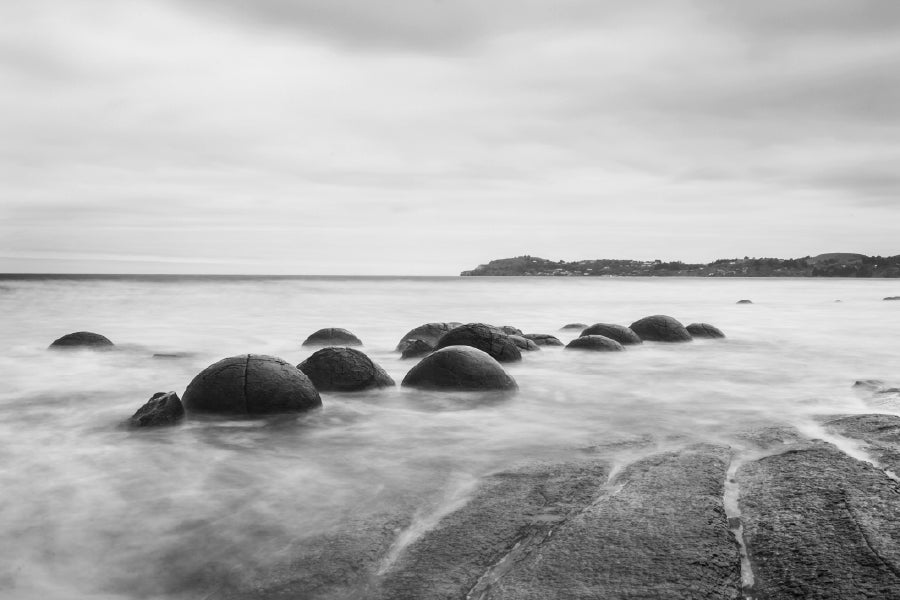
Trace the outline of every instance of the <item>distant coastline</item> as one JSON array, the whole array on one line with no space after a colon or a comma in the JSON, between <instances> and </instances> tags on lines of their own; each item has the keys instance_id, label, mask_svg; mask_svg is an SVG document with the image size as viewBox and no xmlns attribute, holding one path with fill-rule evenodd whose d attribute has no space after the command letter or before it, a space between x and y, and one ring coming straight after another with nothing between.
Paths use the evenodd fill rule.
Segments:
<instances>
[{"instance_id":1,"label":"distant coastline","mask_svg":"<svg viewBox=\"0 0 900 600\"><path fill-rule=\"evenodd\" d=\"M706 264L691 264L678 261L665 262L660 260L648 261L605 259L598 259L575 261L554 261L528 255L495 260L471 270L461 272L460 276L595 276L618 277L686 276L691 277L848 277L871 278L900 278L900 255L887 257L848 253L829 253L816 256L790 259L768 258L749 258L720 259Z\"/></svg>"}]
</instances>

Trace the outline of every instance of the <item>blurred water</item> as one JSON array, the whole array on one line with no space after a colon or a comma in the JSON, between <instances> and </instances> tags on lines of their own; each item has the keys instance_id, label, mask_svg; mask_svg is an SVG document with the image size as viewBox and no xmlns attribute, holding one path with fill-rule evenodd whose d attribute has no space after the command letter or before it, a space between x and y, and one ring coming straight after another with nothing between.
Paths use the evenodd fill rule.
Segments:
<instances>
[{"instance_id":1,"label":"blurred water","mask_svg":"<svg viewBox=\"0 0 900 600\"><path fill-rule=\"evenodd\" d=\"M810 429L817 414L898 411L890 401L874 407L849 388L855 379L874 378L900 384L900 303L881 300L900 293L900 282L888 280L471 278L131 279L112 280L6 280L0 286L3 321L0 358L0 598L170 598L210 577L240 577L287 558L297 543L387 507L405 507L428 524L473 488L478 476L509 462L589 446L651 440L657 447L699 439L742 445L740 433L760 423L789 423ZM190 419L177 428L132 432L119 426L157 390L181 393L194 374L222 357L249 352L276 355L297 364L311 353L299 345L308 334L326 325L349 328L365 342L364 350L399 382L411 365L392 350L407 330L429 321L482 321L570 339L578 332L557 330L569 321L627 323L656 313L717 325L729 338L675 345L647 344L619 353L585 353L547 347L507 367L521 388L515 396L425 392L398 388L358 394L323 394L324 409L304 416L262 421ZM115 352L46 352L47 345L62 334L80 330L102 332L121 348ZM189 352L184 358L153 359L159 352ZM745 297L755 304L734 304Z\"/></svg>"}]
</instances>

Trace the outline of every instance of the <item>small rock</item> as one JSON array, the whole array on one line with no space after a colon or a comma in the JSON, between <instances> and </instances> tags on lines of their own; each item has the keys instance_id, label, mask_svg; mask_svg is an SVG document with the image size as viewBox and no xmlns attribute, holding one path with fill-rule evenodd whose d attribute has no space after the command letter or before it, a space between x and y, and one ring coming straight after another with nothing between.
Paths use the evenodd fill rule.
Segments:
<instances>
[{"instance_id":1,"label":"small rock","mask_svg":"<svg viewBox=\"0 0 900 600\"><path fill-rule=\"evenodd\" d=\"M737 300L737 304L750 304L754 303L750 300L748 299L742 299L738 301Z\"/></svg>"},{"instance_id":2,"label":"small rock","mask_svg":"<svg viewBox=\"0 0 900 600\"><path fill-rule=\"evenodd\" d=\"M547 334L525 334L521 337L534 341L538 346L564 346L563 342L554 336Z\"/></svg>"},{"instance_id":3,"label":"small rock","mask_svg":"<svg viewBox=\"0 0 900 600\"><path fill-rule=\"evenodd\" d=\"M600 335L614 340L623 345L635 345L643 343L641 339L631 328L614 324L597 323L585 329L581 332L580 336L595 335Z\"/></svg>"},{"instance_id":4,"label":"small rock","mask_svg":"<svg viewBox=\"0 0 900 600\"><path fill-rule=\"evenodd\" d=\"M49 347L51 349L70 349L79 348L102 349L111 349L114 345L109 339L102 335L91 332L82 331L68 334L61 337L54 341Z\"/></svg>"},{"instance_id":5,"label":"small rock","mask_svg":"<svg viewBox=\"0 0 900 600\"><path fill-rule=\"evenodd\" d=\"M420 340L427 343L433 347L438 343L438 341L443 335L461 324L456 322L433 322L421 325L407 332L398 344L396 350L400 352L404 351L410 340Z\"/></svg>"},{"instance_id":6,"label":"small rock","mask_svg":"<svg viewBox=\"0 0 900 600\"><path fill-rule=\"evenodd\" d=\"M312 334L303 342L302 346L356 346L363 345L361 340L348 330L341 328L325 328L319 330Z\"/></svg>"},{"instance_id":7,"label":"small rock","mask_svg":"<svg viewBox=\"0 0 900 600\"><path fill-rule=\"evenodd\" d=\"M509 335L509 339L521 350L530 351L539 351L540 347L537 343L532 340L519 335Z\"/></svg>"},{"instance_id":8,"label":"small rock","mask_svg":"<svg viewBox=\"0 0 900 600\"><path fill-rule=\"evenodd\" d=\"M566 347L566 349L584 350L593 351L624 351L625 349L623 345L613 339L599 335L587 335L573 339Z\"/></svg>"},{"instance_id":9,"label":"small rock","mask_svg":"<svg viewBox=\"0 0 900 600\"><path fill-rule=\"evenodd\" d=\"M890 297L886 297L882 300L887 301L896 301L900 300L900 296L888 296Z\"/></svg>"},{"instance_id":10,"label":"small rock","mask_svg":"<svg viewBox=\"0 0 900 600\"><path fill-rule=\"evenodd\" d=\"M725 338L724 333L719 329L711 324L703 323L693 323L686 326L687 331L695 338L708 338L710 339Z\"/></svg>"},{"instance_id":11,"label":"small rock","mask_svg":"<svg viewBox=\"0 0 900 600\"><path fill-rule=\"evenodd\" d=\"M136 428L141 427L151 427L167 425L174 425L184 417L184 408L176 392L172 391L167 393L163 392L155 393L146 404L141 407L129 420L129 425Z\"/></svg>"},{"instance_id":12,"label":"small rock","mask_svg":"<svg viewBox=\"0 0 900 600\"><path fill-rule=\"evenodd\" d=\"M568 330L575 329L582 330L588 326L584 323L569 323L560 328L563 330Z\"/></svg>"},{"instance_id":13,"label":"small rock","mask_svg":"<svg viewBox=\"0 0 900 600\"><path fill-rule=\"evenodd\" d=\"M498 328L508 335L515 335L522 336L523 332L518 328L511 326L505 325Z\"/></svg>"},{"instance_id":14,"label":"small rock","mask_svg":"<svg viewBox=\"0 0 900 600\"><path fill-rule=\"evenodd\" d=\"M401 355L401 359L416 358L424 356L430 353L434 350L434 346L426 341L419 339L414 339L412 340L405 340L401 343L404 347Z\"/></svg>"}]
</instances>

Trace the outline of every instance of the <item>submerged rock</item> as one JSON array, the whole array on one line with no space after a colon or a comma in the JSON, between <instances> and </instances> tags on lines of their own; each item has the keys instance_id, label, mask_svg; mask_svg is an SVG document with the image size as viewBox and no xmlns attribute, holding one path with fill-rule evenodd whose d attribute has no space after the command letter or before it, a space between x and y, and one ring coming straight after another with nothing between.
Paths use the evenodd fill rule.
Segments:
<instances>
[{"instance_id":1,"label":"submerged rock","mask_svg":"<svg viewBox=\"0 0 900 600\"><path fill-rule=\"evenodd\" d=\"M426 341L419 339L415 339L411 340L405 340L401 344L405 345L400 358L406 359L411 358L416 358L427 355L434 350L434 346Z\"/></svg>"},{"instance_id":2,"label":"submerged rock","mask_svg":"<svg viewBox=\"0 0 900 600\"><path fill-rule=\"evenodd\" d=\"M163 392L155 393L146 404L141 407L129 420L129 426L134 427L151 427L177 424L184 416L184 408L176 392L172 391L167 393Z\"/></svg>"},{"instance_id":3,"label":"submerged rock","mask_svg":"<svg viewBox=\"0 0 900 600\"><path fill-rule=\"evenodd\" d=\"M361 351L352 348L340 347L329 347L317 351L296 367L307 375L318 391L356 391L374 388L394 386L395 382L385 371Z\"/></svg>"},{"instance_id":4,"label":"submerged rock","mask_svg":"<svg viewBox=\"0 0 900 600\"><path fill-rule=\"evenodd\" d=\"M361 340L348 330L341 328L325 328L319 330L312 334L303 342L302 346L328 346L332 345L341 346L356 346L363 345Z\"/></svg>"},{"instance_id":5,"label":"submerged rock","mask_svg":"<svg viewBox=\"0 0 900 600\"><path fill-rule=\"evenodd\" d=\"M514 390L518 387L515 381L494 358L485 352L467 345L445 347L427 356L410 370L402 381L402 386L430 389L475 390Z\"/></svg>"},{"instance_id":6,"label":"submerged rock","mask_svg":"<svg viewBox=\"0 0 900 600\"><path fill-rule=\"evenodd\" d=\"M736 302L738 303L735 304L753 304L753 302L751 300L747 299L742 299Z\"/></svg>"},{"instance_id":7,"label":"submerged rock","mask_svg":"<svg viewBox=\"0 0 900 600\"><path fill-rule=\"evenodd\" d=\"M455 328L443 335L436 345L436 349L460 345L471 346L487 353L493 358L501 362L509 362L521 360L521 353L519 349L507 334L492 326L481 323L470 323Z\"/></svg>"},{"instance_id":8,"label":"submerged rock","mask_svg":"<svg viewBox=\"0 0 900 600\"><path fill-rule=\"evenodd\" d=\"M562 330L570 330L575 329L582 330L589 326L584 323L569 323L560 328Z\"/></svg>"},{"instance_id":9,"label":"submerged rock","mask_svg":"<svg viewBox=\"0 0 900 600\"><path fill-rule=\"evenodd\" d=\"M886 297L882 300L887 301L900 301L900 296L888 296L890 297Z\"/></svg>"},{"instance_id":10,"label":"submerged rock","mask_svg":"<svg viewBox=\"0 0 900 600\"><path fill-rule=\"evenodd\" d=\"M671 342L687 342L692 340L691 334L687 330L681 323L672 317L664 315L653 315L641 319L631 324L630 328L644 341Z\"/></svg>"},{"instance_id":11,"label":"submerged rock","mask_svg":"<svg viewBox=\"0 0 900 600\"><path fill-rule=\"evenodd\" d=\"M625 349L623 345L613 339L599 335L586 335L574 339L565 347L568 349L594 351L624 351Z\"/></svg>"},{"instance_id":12,"label":"submerged rock","mask_svg":"<svg viewBox=\"0 0 900 600\"><path fill-rule=\"evenodd\" d=\"M194 378L188 386L183 397L184 408L189 412L202 412L224 414L251 415L303 411L321 406L322 402L318 392L307 376L292 365L278 358L264 355L246 354L223 359L205 369Z\"/></svg>"},{"instance_id":13,"label":"submerged rock","mask_svg":"<svg viewBox=\"0 0 900 600\"><path fill-rule=\"evenodd\" d=\"M621 325L601 323L596 323L585 329L581 332L580 336L595 335L600 335L614 340L623 345L635 345L643 343L641 339L631 328Z\"/></svg>"},{"instance_id":14,"label":"submerged rock","mask_svg":"<svg viewBox=\"0 0 900 600\"><path fill-rule=\"evenodd\" d=\"M725 338L724 334L721 330L714 326L706 323L691 323L686 328L693 338L707 338L712 339Z\"/></svg>"},{"instance_id":15,"label":"submerged rock","mask_svg":"<svg viewBox=\"0 0 900 600\"><path fill-rule=\"evenodd\" d=\"M396 350L403 353L412 340L420 340L431 345L433 347L437 345L439 339L447 332L460 325L460 323L450 322L434 322L421 325L407 332L398 344Z\"/></svg>"},{"instance_id":16,"label":"submerged rock","mask_svg":"<svg viewBox=\"0 0 900 600\"><path fill-rule=\"evenodd\" d=\"M564 346L563 342L554 336L549 334L525 334L521 337L534 341L538 346Z\"/></svg>"},{"instance_id":17,"label":"submerged rock","mask_svg":"<svg viewBox=\"0 0 900 600\"><path fill-rule=\"evenodd\" d=\"M540 347L537 343L532 340L519 335L510 335L509 338L520 350L531 351L539 351Z\"/></svg>"},{"instance_id":18,"label":"submerged rock","mask_svg":"<svg viewBox=\"0 0 900 600\"><path fill-rule=\"evenodd\" d=\"M110 340L103 335L91 332L81 331L65 335L55 340L49 347L51 349L73 349L78 348L101 349L111 349L114 345Z\"/></svg>"}]
</instances>

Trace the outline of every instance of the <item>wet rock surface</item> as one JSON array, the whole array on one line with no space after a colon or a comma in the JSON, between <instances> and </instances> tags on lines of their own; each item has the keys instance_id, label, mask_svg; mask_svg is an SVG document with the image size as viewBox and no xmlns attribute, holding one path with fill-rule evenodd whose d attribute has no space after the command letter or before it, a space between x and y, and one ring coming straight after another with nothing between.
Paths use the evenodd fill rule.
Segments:
<instances>
[{"instance_id":1,"label":"wet rock surface","mask_svg":"<svg viewBox=\"0 0 900 600\"><path fill-rule=\"evenodd\" d=\"M296 367L310 379L318 391L357 391L375 388L395 386L395 382L383 369L362 352L353 348L339 347L331 347L320 349Z\"/></svg>"},{"instance_id":2,"label":"wet rock surface","mask_svg":"<svg viewBox=\"0 0 900 600\"><path fill-rule=\"evenodd\" d=\"M405 340L401 343L404 347L402 351L401 358L405 359L422 357L430 353L434 350L434 346L428 342L420 339L415 339L413 340Z\"/></svg>"},{"instance_id":3,"label":"wet rock surface","mask_svg":"<svg viewBox=\"0 0 900 600\"><path fill-rule=\"evenodd\" d=\"M586 335L576 338L566 345L566 349L571 350L595 351L606 352L617 352L625 350L624 346L617 341L601 335Z\"/></svg>"},{"instance_id":4,"label":"wet rock surface","mask_svg":"<svg viewBox=\"0 0 900 600\"><path fill-rule=\"evenodd\" d=\"M687 330L681 323L672 317L665 315L653 315L641 319L631 324L630 328L644 341L670 342L687 342L692 340L691 334Z\"/></svg>"},{"instance_id":5,"label":"wet rock surface","mask_svg":"<svg viewBox=\"0 0 900 600\"><path fill-rule=\"evenodd\" d=\"M900 417L895 415L879 414L862 414L836 418L828 421L824 425L828 431L860 442L864 445L864 449L876 459L880 465L889 470L896 476L900 476Z\"/></svg>"},{"instance_id":6,"label":"wet rock surface","mask_svg":"<svg viewBox=\"0 0 900 600\"><path fill-rule=\"evenodd\" d=\"M781 453L751 462L741 467L737 472L744 536L755 577L754 591L760 599L817 598L821 599L900 598L900 487L882 471L865 462L851 458L829 443L817 441L799 444Z\"/></svg>"},{"instance_id":7,"label":"wet rock surface","mask_svg":"<svg viewBox=\"0 0 900 600\"><path fill-rule=\"evenodd\" d=\"M402 381L402 386L429 389L442 389L468 391L481 390L514 390L518 387L515 381L496 360L486 353L470 346L449 346L427 356L410 370Z\"/></svg>"},{"instance_id":8,"label":"wet rock surface","mask_svg":"<svg viewBox=\"0 0 900 600\"><path fill-rule=\"evenodd\" d=\"M705 323L692 323L686 326L686 330L690 333L692 337L697 338L718 339L727 337L722 331L713 325Z\"/></svg>"},{"instance_id":9,"label":"wet rock surface","mask_svg":"<svg viewBox=\"0 0 900 600\"><path fill-rule=\"evenodd\" d=\"M52 342L49 348L54 350L83 348L92 349L111 349L114 345L109 339L102 335L97 333L81 331L68 334L61 337Z\"/></svg>"},{"instance_id":10,"label":"wet rock surface","mask_svg":"<svg viewBox=\"0 0 900 600\"><path fill-rule=\"evenodd\" d=\"M483 351L499 362L511 362L521 360L521 353L519 349L509 336L493 326L481 323L470 323L454 328L442 336L436 345L436 349L460 345L473 347Z\"/></svg>"},{"instance_id":11,"label":"wet rock surface","mask_svg":"<svg viewBox=\"0 0 900 600\"><path fill-rule=\"evenodd\" d=\"M523 336L517 335L509 335L509 339L521 350L526 351L540 351L540 346L536 342Z\"/></svg>"},{"instance_id":12,"label":"wet rock surface","mask_svg":"<svg viewBox=\"0 0 900 600\"><path fill-rule=\"evenodd\" d=\"M183 397L183 404L187 412L201 412L221 414L254 415L303 411L318 407L322 404L319 394L307 376L289 363L278 358L264 355L247 354L223 359L205 369L194 378L188 386Z\"/></svg>"},{"instance_id":13,"label":"wet rock surface","mask_svg":"<svg viewBox=\"0 0 900 600\"><path fill-rule=\"evenodd\" d=\"M635 345L643 343L641 339L631 328L621 325L601 323L595 323L581 332L580 336L595 335L600 335L614 340L623 345Z\"/></svg>"},{"instance_id":14,"label":"wet rock surface","mask_svg":"<svg viewBox=\"0 0 900 600\"><path fill-rule=\"evenodd\" d=\"M563 342L554 336L549 334L532 333L530 334L524 334L523 337L533 341L540 346L564 346Z\"/></svg>"},{"instance_id":15,"label":"wet rock surface","mask_svg":"<svg viewBox=\"0 0 900 600\"><path fill-rule=\"evenodd\" d=\"M325 328L317 331L312 334L303 342L302 346L327 346L331 345L342 346L356 346L363 345L361 340L355 335L346 329L340 328Z\"/></svg>"},{"instance_id":16,"label":"wet rock surface","mask_svg":"<svg viewBox=\"0 0 900 600\"><path fill-rule=\"evenodd\" d=\"M184 417L184 409L181 401L175 391L155 393L129 420L128 424L134 428L174 425Z\"/></svg>"},{"instance_id":17,"label":"wet rock surface","mask_svg":"<svg viewBox=\"0 0 900 600\"><path fill-rule=\"evenodd\" d=\"M421 325L409 331L401 340L395 349L400 352L404 352L409 345L415 340L420 340L429 344L432 348L436 346L439 340L443 335L461 324L453 322L434 322Z\"/></svg>"}]
</instances>

